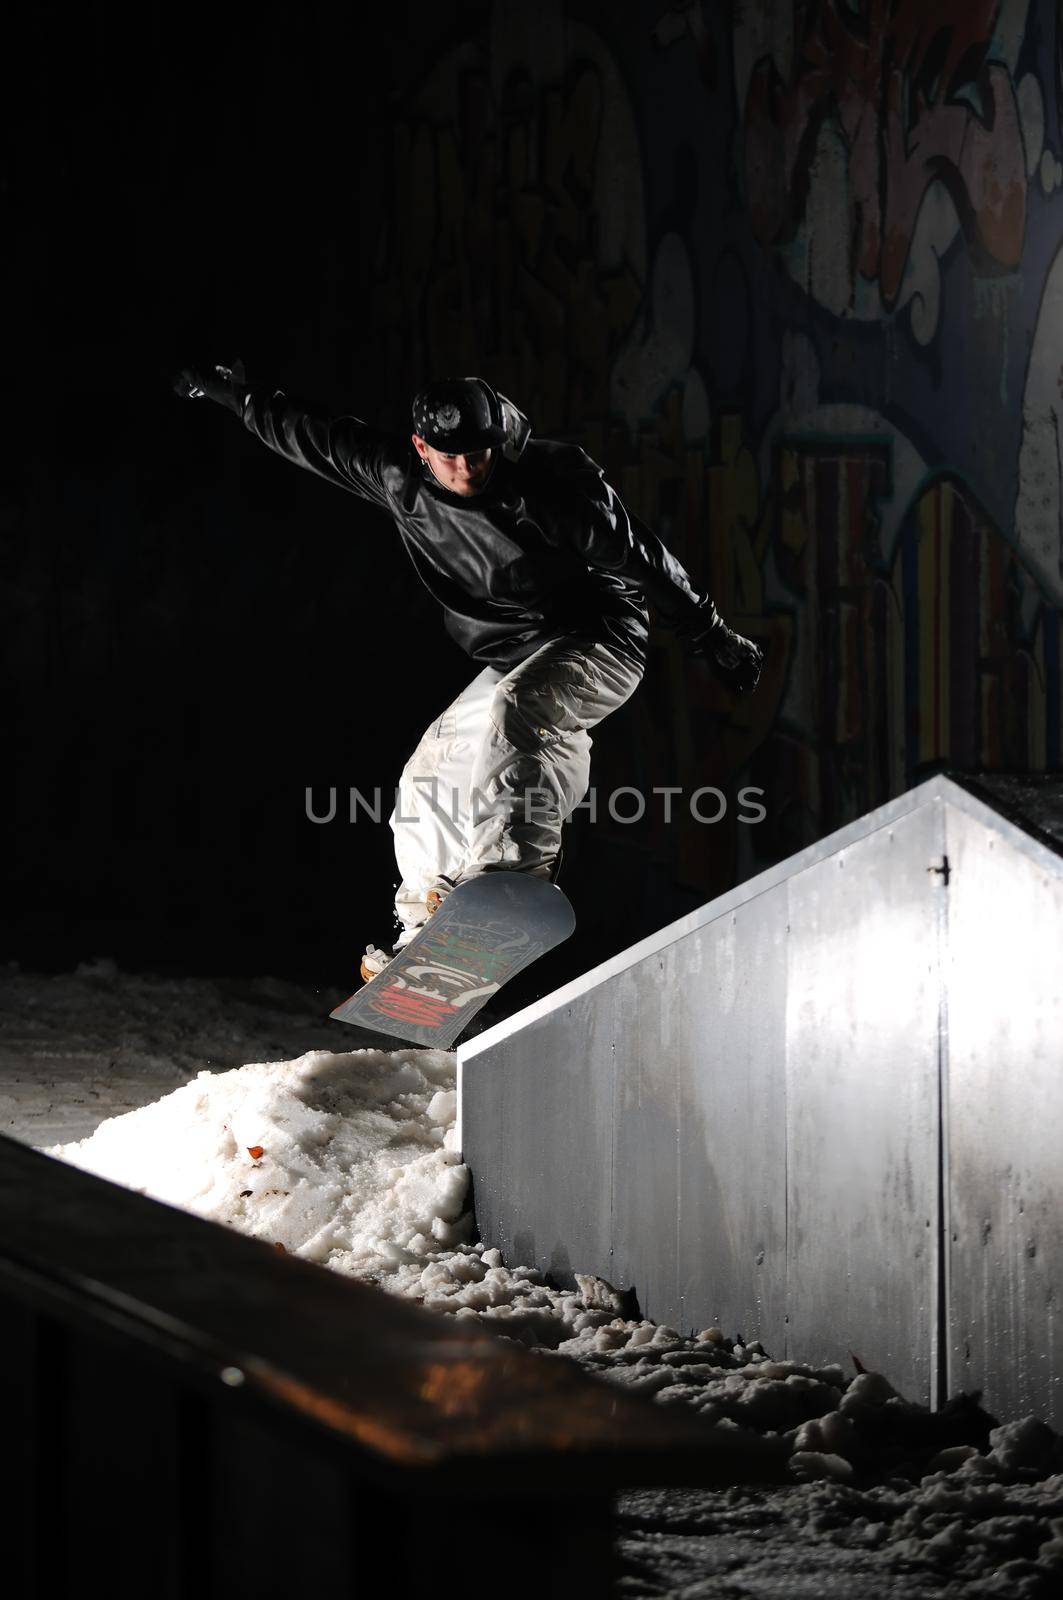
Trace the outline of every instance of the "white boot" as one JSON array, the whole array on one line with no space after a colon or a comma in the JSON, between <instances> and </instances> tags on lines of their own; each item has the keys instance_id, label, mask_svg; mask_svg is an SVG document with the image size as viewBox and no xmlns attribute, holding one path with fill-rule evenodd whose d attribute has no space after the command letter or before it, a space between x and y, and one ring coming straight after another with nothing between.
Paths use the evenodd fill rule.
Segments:
<instances>
[{"instance_id":1,"label":"white boot","mask_svg":"<svg viewBox=\"0 0 1063 1600\"><path fill-rule=\"evenodd\" d=\"M410 941L420 930L420 926L407 926L390 951L370 945L361 959L360 968L362 979L367 982L379 974ZM447 878L440 878L434 888L428 892L426 899L429 917L437 909L442 900L454 885Z\"/></svg>"},{"instance_id":2,"label":"white boot","mask_svg":"<svg viewBox=\"0 0 1063 1600\"><path fill-rule=\"evenodd\" d=\"M360 963L360 971L363 981L368 982L379 974L393 959L394 952L390 953L372 945L368 945Z\"/></svg>"}]
</instances>

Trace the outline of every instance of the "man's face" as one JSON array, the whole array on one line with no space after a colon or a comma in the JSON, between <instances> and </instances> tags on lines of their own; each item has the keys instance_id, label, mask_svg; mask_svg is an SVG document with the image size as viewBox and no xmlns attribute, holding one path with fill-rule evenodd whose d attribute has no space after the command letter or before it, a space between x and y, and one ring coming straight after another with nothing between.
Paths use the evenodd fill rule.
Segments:
<instances>
[{"instance_id":1,"label":"man's face","mask_svg":"<svg viewBox=\"0 0 1063 1600\"><path fill-rule=\"evenodd\" d=\"M427 461L434 475L443 486L452 492L464 496L473 496L480 492L491 470L492 448L486 448L462 454L447 454L432 448L420 436L412 434L412 443L423 460Z\"/></svg>"}]
</instances>

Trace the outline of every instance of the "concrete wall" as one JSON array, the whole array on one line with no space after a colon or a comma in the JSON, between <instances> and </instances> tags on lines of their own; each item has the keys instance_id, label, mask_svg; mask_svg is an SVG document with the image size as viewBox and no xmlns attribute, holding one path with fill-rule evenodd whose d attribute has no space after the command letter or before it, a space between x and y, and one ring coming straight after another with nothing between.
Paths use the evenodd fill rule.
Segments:
<instances>
[{"instance_id":1,"label":"concrete wall","mask_svg":"<svg viewBox=\"0 0 1063 1600\"><path fill-rule=\"evenodd\" d=\"M711 1324L761 1340L773 1354L828 1361L852 1351L911 1395L936 1404L959 1387L982 1387L990 1410L1063 1417L1053 1322L1054 1297L1063 1289L1063 1179L1057 1154L1063 1125L1063 1003L1057 972L1063 941L1063 860L946 778L936 778L693 914L459 1049L462 1135L482 1236L512 1260L531 1261L562 1279L579 1270L635 1290L643 1313L687 1331Z\"/></svg>"}]
</instances>

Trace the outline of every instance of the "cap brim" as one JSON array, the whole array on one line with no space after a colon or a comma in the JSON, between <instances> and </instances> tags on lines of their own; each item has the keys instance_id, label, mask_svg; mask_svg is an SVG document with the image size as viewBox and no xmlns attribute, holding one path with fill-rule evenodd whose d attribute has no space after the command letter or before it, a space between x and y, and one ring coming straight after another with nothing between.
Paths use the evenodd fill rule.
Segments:
<instances>
[{"instance_id":1,"label":"cap brim","mask_svg":"<svg viewBox=\"0 0 1063 1600\"><path fill-rule=\"evenodd\" d=\"M469 453L505 443L506 429L493 425L485 430L478 430L475 435L463 435L459 432L453 437L447 439L446 443L435 443L430 439L425 440L431 447L445 454L460 454Z\"/></svg>"}]
</instances>

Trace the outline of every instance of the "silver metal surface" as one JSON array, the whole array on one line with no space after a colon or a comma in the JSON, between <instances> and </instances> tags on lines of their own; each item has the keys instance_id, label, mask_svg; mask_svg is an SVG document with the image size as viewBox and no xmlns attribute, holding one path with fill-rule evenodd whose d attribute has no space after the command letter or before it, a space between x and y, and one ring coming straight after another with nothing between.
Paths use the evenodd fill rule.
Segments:
<instances>
[{"instance_id":1,"label":"silver metal surface","mask_svg":"<svg viewBox=\"0 0 1063 1600\"><path fill-rule=\"evenodd\" d=\"M618 975L608 985L612 994L613 1118L613 1272L617 1286L635 1288L642 1314L671 1326L679 1315L677 1239L678 1166L679 1148L678 1079L680 1056L678 1032L682 1007L675 976L676 945Z\"/></svg>"},{"instance_id":2,"label":"silver metal surface","mask_svg":"<svg viewBox=\"0 0 1063 1600\"><path fill-rule=\"evenodd\" d=\"M951 808L946 821L951 872L946 973L948 1004L947 1198L950 1251L950 1388L983 1390L985 1408L1002 1418L1037 1414L1063 1427L1063 892L1063 862L1030 844L1017 829Z\"/></svg>"},{"instance_id":3,"label":"silver metal surface","mask_svg":"<svg viewBox=\"0 0 1063 1600\"><path fill-rule=\"evenodd\" d=\"M906 1396L932 1397L937 1298L938 1150L939 905L946 888L927 867L941 856L941 802L933 799L919 810L792 877L786 891L789 930L786 993L787 1225L789 1353L809 1361L839 1360L851 1349L870 1369L883 1371Z\"/></svg>"},{"instance_id":4,"label":"silver metal surface","mask_svg":"<svg viewBox=\"0 0 1063 1600\"><path fill-rule=\"evenodd\" d=\"M462 1139L465 1150L478 1152L472 1169L476 1212L482 1237L514 1264L534 1264L569 1284L575 1271L609 1277L612 1267L612 1106L613 1092L611 996L604 992L594 1006L558 1013L550 1027L534 1022L508 1041L504 1054L495 1060L482 1057L462 1069Z\"/></svg>"},{"instance_id":5,"label":"silver metal surface","mask_svg":"<svg viewBox=\"0 0 1063 1600\"><path fill-rule=\"evenodd\" d=\"M592 1272L636 1293L643 1313L689 1332L712 1323L801 1360L845 1361L849 1349L912 1398L933 1404L961 1388L982 1387L988 1409L1005 1418L1033 1411L1063 1426L1063 1366L1055 1317L1063 1290L1063 858L941 776L719 899L461 1048L463 1150L473 1172L481 1233L513 1262L532 1261L569 1283L573 1272Z\"/></svg>"},{"instance_id":6,"label":"silver metal surface","mask_svg":"<svg viewBox=\"0 0 1063 1600\"><path fill-rule=\"evenodd\" d=\"M785 1006L786 938L785 896L777 894L757 898L728 912L674 948L680 1023L679 1190L678 1226L680 1326L694 1328L717 1326L747 1339L760 1338L767 1349L783 1354L786 1347L786 1195Z\"/></svg>"}]
</instances>

